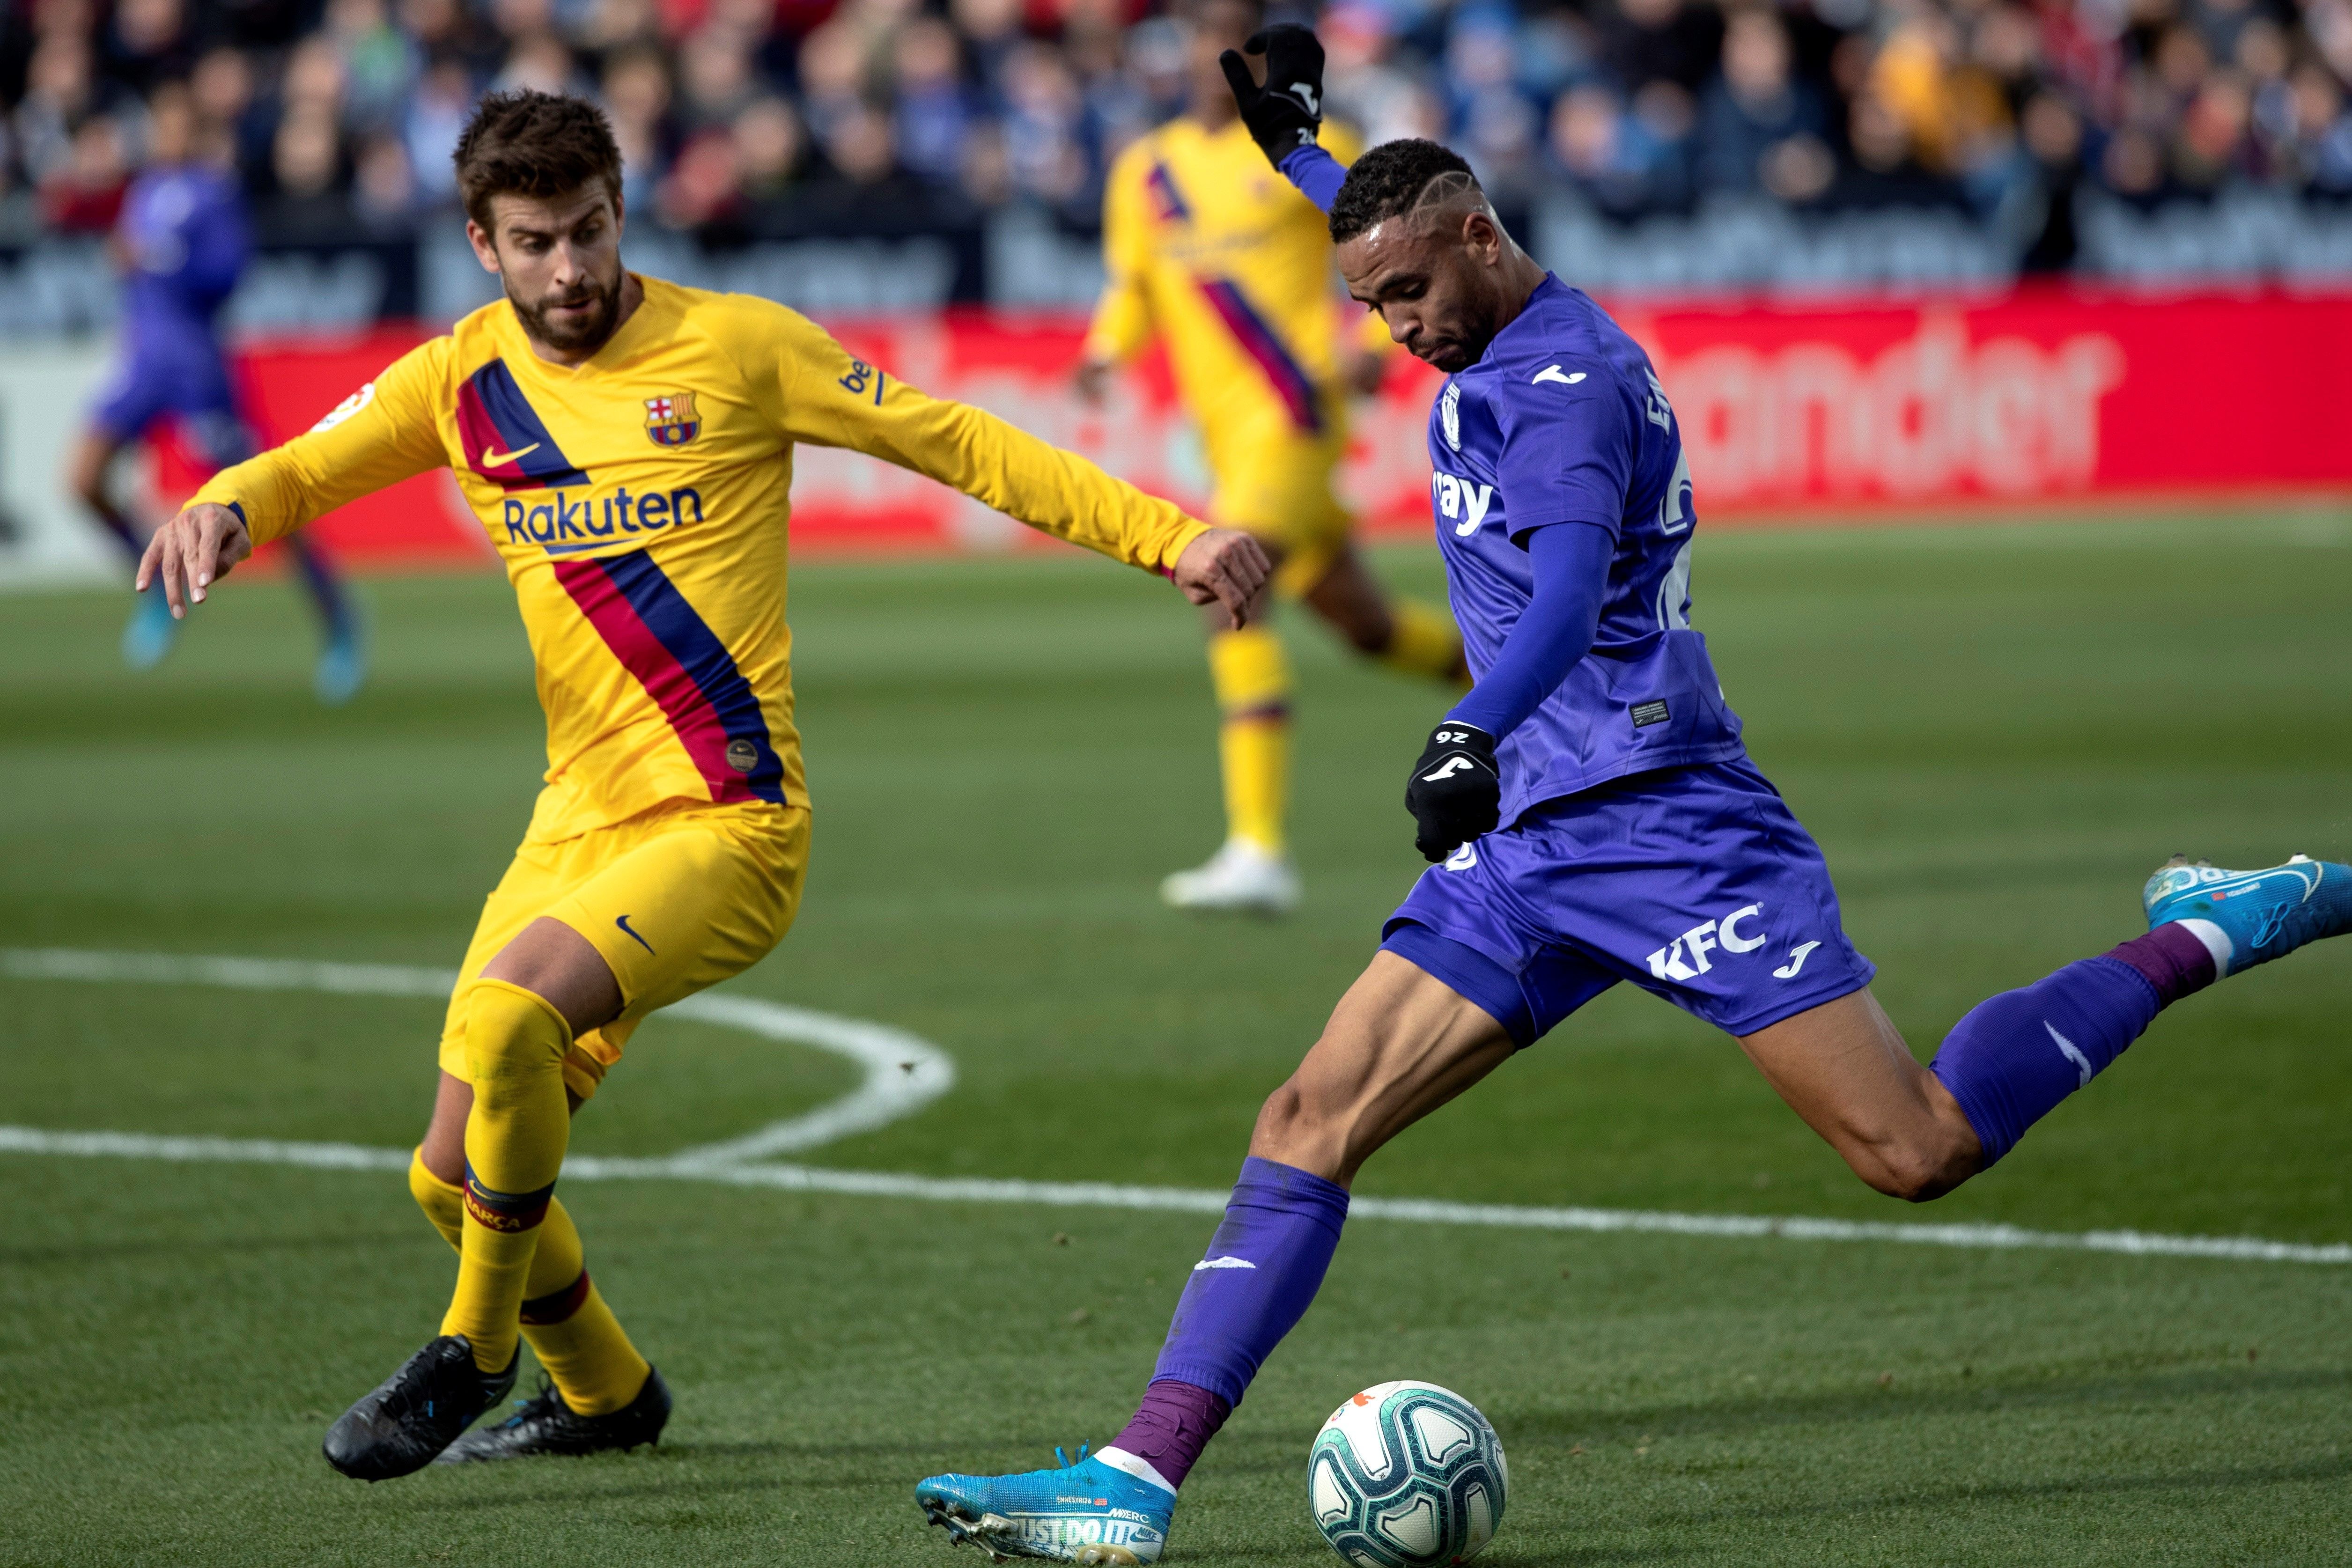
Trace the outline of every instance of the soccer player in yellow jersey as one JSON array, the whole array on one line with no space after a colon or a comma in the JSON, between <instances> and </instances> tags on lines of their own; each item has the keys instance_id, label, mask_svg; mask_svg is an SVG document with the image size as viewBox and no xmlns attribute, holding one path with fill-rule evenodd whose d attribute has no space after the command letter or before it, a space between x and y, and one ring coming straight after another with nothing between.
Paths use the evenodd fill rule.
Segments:
<instances>
[{"instance_id":1,"label":"soccer player in yellow jersey","mask_svg":"<svg viewBox=\"0 0 2352 1568\"><path fill-rule=\"evenodd\" d=\"M218 474L154 539L140 564L140 591L159 580L176 617L252 549L359 496L436 466L450 466L518 592L549 727L547 781L517 857L483 911L446 1015L434 1115L409 1173L415 1199L459 1254L457 1285L438 1335L331 1427L323 1447L336 1469L366 1480L406 1474L431 1461L633 1447L658 1437L670 1398L591 1282L575 1227L553 1195L573 1108L594 1092L645 1015L748 967L778 943L796 914L810 827L793 705L785 607L788 497L795 443L852 447L931 476L1046 531L1172 578L1190 598L1245 612L1271 568L1247 535L1204 525L983 413L909 389L781 305L676 287L622 268L620 158L602 112L580 99L520 91L484 99L456 151L471 243L507 296L399 360L299 439ZM520 1333L554 1385L508 1422L458 1437L513 1385Z\"/></svg>"},{"instance_id":2,"label":"soccer player in yellow jersey","mask_svg":"<svg viewBox=\"0 0 2352 1568\"><path fill-rule=\"evenodd\" d=\"M1350 518L1332 492L1333 471L1346 451L1346 382L1376 381L1381 362L1369 347L1346 356L1326 217L1273 169L1238 117L1219 55L1239 48L1262 20L1258 0L1200 0L1194 8L1187 111L1128 147L1109 172L1103 213L1107 286L1096 312L1078 377L1081 393L1098 399L1112 370L1158 339L1165 343L1181 397L1200 430L1214 480L1209 516L1257 536L1277 563L1273 589L1307 603L1359 651L1399 669L1451 683L1466 680L1459 634L1440 610L1384 593L1350 546ZM1210 607L1208 654L1221 719L1221 756L1228 839L1210 862L1166 878L1161 895L1177 907L1279 913L1296 904L1299 885L1285 848L1292 672L1277 634ZM1355 139L1326 123L1320 140L1343 164L1357 153Z\"/></svg>"}]
</instances>

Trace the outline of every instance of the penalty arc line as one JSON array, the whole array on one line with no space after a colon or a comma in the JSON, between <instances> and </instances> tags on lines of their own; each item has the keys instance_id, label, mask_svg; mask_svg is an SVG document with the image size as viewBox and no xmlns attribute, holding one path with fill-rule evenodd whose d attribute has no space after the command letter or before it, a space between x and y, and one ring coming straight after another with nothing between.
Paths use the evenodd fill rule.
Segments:
<instances>
[{"instance_id":1,"label":"penalty arc line","mask_svg":"<svg viewBox=\"0 0 2352 1568\"><path fill-rule=\"evenodd\" d=\"M780 1191L949 1202L1223 1214L1230 1194L1221 1190L976 1177L945 1177L772 1163L765 1159L881 1127L926 1106L953 1087L955 1068L945 1051L899 1030L753 998L706 992L665 1010L676 1015L816 1046L854 1060L866 1069L866 1083L847 1097L741 1137L654 1159L572 1155L563 1170L570 1180L683 1180ZM1354 1218L1445 1226L1758 1239L1882 1242L1977 1249L2040 1249L2205 1260L2338 1266L2352 1264L2352 1243L2310 1244L2246 1237L2178 1236L2127 1230L2054 1232L2000 1224L1937 1224L1462 1203L1432 1199L1357 1197L1349 1208ZM375 965L67 950L0 949L0 977L191 985L357 995L445 997L456 978L452 972ZM344 1171L405 1171L411 1151L343 1144L0 1126L0 1154L195 1163L253 1164Z\"/></svg>"}]
</instances>

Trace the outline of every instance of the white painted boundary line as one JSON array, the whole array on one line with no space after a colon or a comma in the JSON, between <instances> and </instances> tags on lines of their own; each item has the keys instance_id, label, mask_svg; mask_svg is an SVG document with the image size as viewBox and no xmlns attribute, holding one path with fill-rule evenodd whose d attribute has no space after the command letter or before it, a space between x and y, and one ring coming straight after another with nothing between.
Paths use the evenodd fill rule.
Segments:
<instances>
[{"instance_id":1,"label":"white painted boundary line","mask_svg":"<svg viewBox=\"0 0 2352 1568\"><path fill-rule=\"evenodd\" d=\"M797 1117L779 1121L743 1137L684 1151L675 1160L724 1164L808 1149L879 1128L921 1110L948 1092L956 1081L952 1060L940 1048L901 1030L755 998L707 991L665 1009L667 1015L740 1030L768 1039L806 1044L852 1061L865 1075L858 1090ZM266 991L307 991L345 995L446 998L457 982L456 971L420 967L221 956L103 952L67 949L0 949L0 976L10 978L196 986ZM210 1158L192 1154L147 1157Z\"/></svg>"},{"instance_id":2,"label":"white painted boundary line","mask_svg":"<svg viewBox=\"0 0 2352 1568\"><path fill-rule=\"evenodd\" d=\"M2051 1232L2004 1225L1868 1222L1800 1217L1711 1216L1654 1211L1463 1204L1427 1199L1358 1197L1351 1206L1352 1218L1440 1225L1607 1233L1644 1233L1725 1239L1892 1242L1976 1249L2044 1249L2242 1261L2352 1265L2352 1245L2293 1243L2250 1238L2183 1237L2131 1231ZM687 1180L783 1191L936 1201L1222 1214L1230 1194L1216 1190L985 1178L949 1178L777 1164L730 1164L687 1156L638 1159L573 1155L564 1164L564 1180ZM81 1132L0 1126L0 1153L175 1161L266 1164L334 1170L405 1170L409 1151L346 1145Z\"/></svg>"},{"instance_id":3,"label":"white painted boundary line","mask_svg":"<svg viewBox=\"0 0 2352 1568\"><path fill-rule=\"evenodd\" d=\"M985 1178L948 1178L748 1161L756 1155L813 1146L797 1129L819 1124L859 1132L908 1113L904 1108L871 1123L893 1078L921 1082L925 1104L953 1084L953 1066L937 1048L888 1028L751 999L705 994L670 1010L831 1050L867 1064L867 1087L819 1111L740 1139L658 1158L570 1157L565 1180L684 1180L784 1191L935 1201L1222 1214L1229 1194L1219 1190ZM1816 1218L1681 1214L1673 1212L1463 1204L1437 1200L1364 1197L1350 1206L1354 1218L1447 1226L1757 1239L1887 1242L1975 1249L2041 1249L2221 1260L2343 1266L2352 1263L2352 1244L2306 1244L2248 1238L2173 1236L2125 1230L2052 1232L2005 1225L1873 1222ZM455 977L441 971L272 960L0 949L0 977L150 982L383 995L444 996ZM403 1171L410 1151L340 1144L65 1131L0 1125L0 1154L287 1166L325 1170Z\"/></svg>"}]
</instances>

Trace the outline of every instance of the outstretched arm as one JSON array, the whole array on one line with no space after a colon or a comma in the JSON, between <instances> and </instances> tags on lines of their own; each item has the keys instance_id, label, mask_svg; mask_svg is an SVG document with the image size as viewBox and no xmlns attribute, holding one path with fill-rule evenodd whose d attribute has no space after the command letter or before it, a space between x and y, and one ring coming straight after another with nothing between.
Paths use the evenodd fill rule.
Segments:
<instances>
[{"instance_id":1,"label":"outstretched arm","mask_svg":"<svg viewBox=\"0 0 2352 1568\"><path fill-rule=\"evenodd\" d=\"M256 545L284 537L341 505L447 462L429 390L436 385L449 340L437 338L404 356L300 436L212 476L181 513L156 532L142 556L134 587L143 592L159 579L175 618L204 599L211 583L249 555Z\"/></svg>"},{"instance_id":2,"label":"outstretched arm","mask_svg":"<svg viewBox=\"0 0 2352 1568\"><path fill-rule=\"evenodd\" d=\"M761 311L768 344L757 352L774 356L768 376L751 374L756 393L773 392L776 416L786 438L860 451L939 480L1037 529L1171 579L1194 603L1220 602L1239 620L1272 570L1260 546L1238 530L1207 528L1171 503L1120 481L1076 454L1054 446L976 407L926 395L852 356L820 329L790 311Z\"/></svg>"}]
</instances>

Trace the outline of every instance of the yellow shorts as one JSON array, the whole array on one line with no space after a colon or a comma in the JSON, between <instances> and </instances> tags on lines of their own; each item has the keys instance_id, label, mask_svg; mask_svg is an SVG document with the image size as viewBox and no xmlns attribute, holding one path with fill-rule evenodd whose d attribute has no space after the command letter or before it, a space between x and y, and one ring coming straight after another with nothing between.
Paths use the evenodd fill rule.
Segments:
<instances>
[{"instance_id":1,"label":"yellow shorts","mask_svg":"<svg viewBox=\"0 0 2352 1568\"><path fill-rule=\"evenodd\" d=\"M534 919L557 919L586 939L608 963L624 996L622 1016L576 1040L563 1065L567 1086L583 1100L593 1094L643 1017L745 969L773 948L790 927L800 900L810 836L807 810L760 801L731 805L681 802L558 843L524 842L483 911L464 960L457 994L453 994L438 1051L441 1070L468 1082L460 995L486 965Z\"/></svg>"},{"instance_id":2,"label":"yellow shorts","mask_svg":"<svg viewBox=\"0 0 2352 1568\"><path fill-rule=\"evenodd\" d=\"M1261 426L1214 433L1207 443L1207 457L1216 482L1208 510L1211 521L1244 529L1283 552L1274 586L1286 598L1297 599L1321 582L1348 545L1353 520L1334 494L1332 477L1347 444L1343 430L1307 436L1290 426Z\"/></svg>"}]
</instances>

